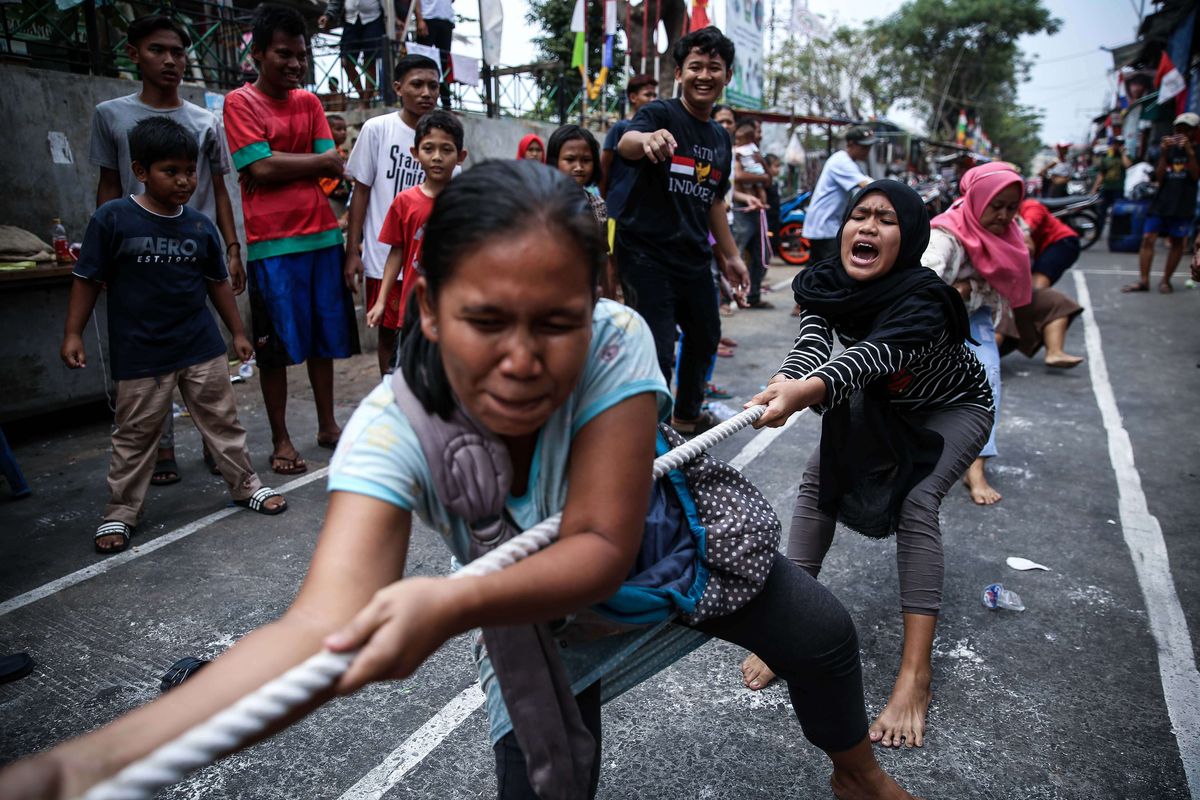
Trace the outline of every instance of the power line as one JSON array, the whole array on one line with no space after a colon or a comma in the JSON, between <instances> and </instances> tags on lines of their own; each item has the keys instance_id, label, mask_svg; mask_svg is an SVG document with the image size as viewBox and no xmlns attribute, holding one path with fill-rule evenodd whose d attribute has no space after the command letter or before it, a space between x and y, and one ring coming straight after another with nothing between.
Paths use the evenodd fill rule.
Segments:
<instances>
[{"instance_id":1,"label":"power line","mask_svg":"<svg viewBox=\"0 0 1200 800\"><path fill-rule=\"evenodd\" d=\"M1064 61L1071 60L1098 53L1103 52L1103 48L1094 48L1074 54L1048 59L1036 59L1035 65L1056 63Z\"/></svg>"}]
</instances>

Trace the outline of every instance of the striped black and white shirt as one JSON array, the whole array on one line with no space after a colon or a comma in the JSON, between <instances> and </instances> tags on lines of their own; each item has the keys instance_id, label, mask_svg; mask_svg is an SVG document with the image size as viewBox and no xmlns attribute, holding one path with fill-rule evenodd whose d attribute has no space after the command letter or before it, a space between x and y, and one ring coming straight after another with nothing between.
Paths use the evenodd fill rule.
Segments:
<instances>
[{"instance_id":1,"label":"striped black and white shirt","mask_svg":"<svg viewBox=\"0 0 1200 800\"><path fill-rule=\"evenodd\" d=\"M838 337L847 348L831 361L833 341L832 325L822 316L807 312L801 316L799 334L778 372L791 378L820 377L825 384L827 391L825 402L813 408L820 414L848 399L851 395L876 379L886 376L890 401L899 408L910 410L928 410L959 406L976 406L989 411L993 410L993 399L984 367L965 343L955 343L944 330L933 342L915 348L899 347L884 343L852 340L839 331Z\"/></svg>"}]
</instances>

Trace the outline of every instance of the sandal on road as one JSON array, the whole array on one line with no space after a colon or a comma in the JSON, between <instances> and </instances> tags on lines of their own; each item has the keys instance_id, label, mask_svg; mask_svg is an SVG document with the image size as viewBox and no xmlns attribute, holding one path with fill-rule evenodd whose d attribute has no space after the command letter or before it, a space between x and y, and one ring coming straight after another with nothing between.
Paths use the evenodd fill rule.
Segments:
<instances>
[{"instance_id":1,"label":"sandal on road","mask_svg":"<svg viewBox=\"0 0 1200 800\"><path fill-rule=\"evenodd\" d=\"M101 554L114 554L124 551L130 543L133 529L127 524L119 521L105 520L97 529L94 535L94 540L96 551ZM106 548L100 546L100 539L112 536L121 536L122 540L120 544Z\"/></svg>"},{"instance_id":2,"label":"sandal on road","mask_svg":"<svg viewBox=\"0 0 1200 800\"><path fill-rule=\"evenodd\" d=\"M158 486L172 485L181 481L178 464L174 458L164 458L156 461L151 479L151 485Z\"/></svg>"},{"instance_id":3,"label":"sandal on road","mask_svg":"<svg viewBox=\"0 0 1200 800\"><path fill-rule=\"evenodd\" d=\"M307 465L303 458L297 453L294 457L290 457L275 455L270 456L270 463L272 471L278 474L285 475L295 475L307 472Z\"/></svg>"},{"instance_id":4,"label":"sandal on road","mask_svg":"<svg viewBox=\"0 0 1200 800\"><path fill-rule=\"evenodd\" d=\"M270 507L265 504L272 497L283 497L279 492L267 487L261 487L248 498L241 500L233 500L234 504L265 515L277 515L287 510L288 506L286 501L275 507Z\"/></svg>"},{"instance_id":5,"label":"sandal on road","mask_svg":"<svg viewBox=\"0 0 1200 800\"><path fill-rule=\"evenodd\" d=\"M329 449L336 449L337 446L340 439L340 432L336 435L332 436L326 436L318 435L316 441L318 447Z\"/></svg>"},{"instance_id":6,"label":"sandal on road","mask_svg":"<svg viewBox=\"0 0 1200 800\"><path fill-rule=\"evenodd\" d=\"M1159 284L1158 289L1159 294L1172 294L1174 291L1173 286L1168 282L1164 281Z\"/></svg>"},{"instance_id":7,"label":"sandal on road","mask_svg":"<svg viewBox=\"0 0 1200 800\"><path fill-rule=\"evenodd\" d=\"M27 653L21 652L0 657L0 684L14 681L27 676L33 671L34 661Z\"/></svg>"},{"instance_id":8,"label":"sandal on road","mask_svg":"<svg viewBox=\"0 0 1200 800\"><path fill-rule=\"evenodd\" d=\"M1139 281L1125 286L1120 290L1124 293L1148 292L1149 288L1148 284L1144 282Z\"/></svg>"}]
</instances>

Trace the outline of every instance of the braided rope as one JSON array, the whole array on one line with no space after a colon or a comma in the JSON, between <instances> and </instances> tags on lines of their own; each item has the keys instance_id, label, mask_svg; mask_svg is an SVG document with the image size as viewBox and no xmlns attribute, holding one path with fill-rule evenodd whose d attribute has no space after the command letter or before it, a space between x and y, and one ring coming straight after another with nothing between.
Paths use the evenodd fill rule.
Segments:
<instances>
[{"instance_id":1,"label":"braided rope","mask_svg":"<svg viewBox=\"0 0 1200 800\"><path fill-rule=\"evenodd\" d=\"M155 792L176 782L192 771L213 763L219 755L233 750L249 739L261 733L272 723L334 684L350 665L358 651L338 653L323 650L171 741L89 790L81 800L149 800ZM556 514L474 560L449 577L454 578L489 575L506 568L548 546L557 539L562 514ZM654 460L653 474L656 479L688 462L704 451L756 421L766 410L766 406L756 406L744 411Z\"/></svg>"}]
</instances>

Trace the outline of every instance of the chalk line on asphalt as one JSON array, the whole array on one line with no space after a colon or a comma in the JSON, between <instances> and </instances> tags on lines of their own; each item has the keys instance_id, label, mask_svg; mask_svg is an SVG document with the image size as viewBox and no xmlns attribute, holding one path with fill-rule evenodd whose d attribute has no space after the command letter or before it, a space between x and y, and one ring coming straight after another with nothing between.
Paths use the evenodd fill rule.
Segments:
<instances>
[{"instance_id":1,"label":"chalk line on asphalt","mask_svg":"<svg viewBox=\"0 0 1200 800\"><path fill-rule=\"evenodd\" d=\"M485 700L476 682L456 696L373 769L338 799L341 800L378 800L397 784L476 710ZM728 463L741 471L760 455L801 416L803 412L794 415L781 427L763 429L742 448Z\"/></svg>"},{"instance_id":2,"label":"chalk line on asphalt","mask_svg":"<svg viewBox=\"0 0 1200 800\"><path fill-rule=\"evenodd\" d=\"M1135 463L1131 439L1125 429L1110 380L1085 276L1076 270L1074 279L1078 301L1084 308L1085 339L1093 389L1107 434L1109 455L1117 481L1119 512L1122 530L1146 604L1150 629L1157 645L1157 655L1165 702L1179 750L1191 796L1200 799L1200 674L1197 670L1190 633L1175 587L1160 525L1156 517L1150 513Z\"/></svg>"},{"instance_id":3,"label":"chalk line on asphalt","mask_svg":"<svg viewBox=\"0 0 1200 800\"><path fill-rule=\"evenodd\" d=\"M473 683L457 695L381 763L364 776L341 796L338 800L379 800L409 772L415 767L477 709L483 704L485 698L478 683Z\"/></svg>"},{"instance_id":4,"label":"chalk line on asphalt","mask_svg":"<svg viewBox=\"0 0 1200 800\"><path fill-rule=\"evenodd\" d=\"M138 545L118 554L112 556L0 603L0 617L66 589L142 557L193 534L227 517L246 510L238 506L230 506L205 516L143 544ZM328 472L328 467L323 467L275 488L277 492L286 493L324 477Z\"/></svg>"}]
</instances>

